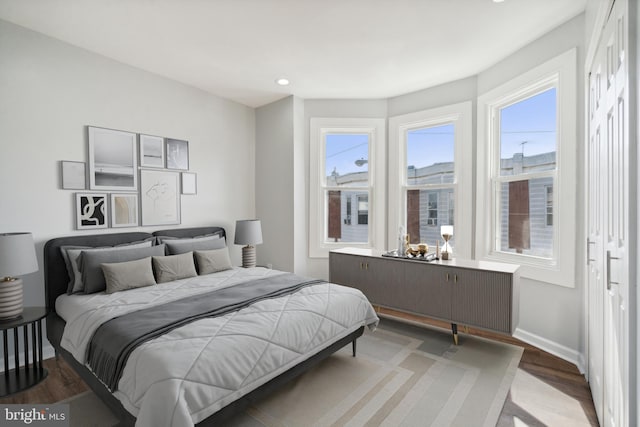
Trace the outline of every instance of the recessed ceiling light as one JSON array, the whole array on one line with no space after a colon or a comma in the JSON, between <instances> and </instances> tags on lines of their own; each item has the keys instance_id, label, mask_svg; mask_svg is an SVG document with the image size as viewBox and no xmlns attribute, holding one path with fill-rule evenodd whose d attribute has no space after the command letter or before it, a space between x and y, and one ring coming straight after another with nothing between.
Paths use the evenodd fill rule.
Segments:
<instances>
[{"instance_id":1,"label":"recessed ceiling light","mask_svg":"<svg viewBox=\"0 0 640 427\"><path fill-rule=\"evenodd\" d=\"M500 3L506 1L504 0L493 0L494 3Z\"/></svg>"},{"instance_id":2,"label":"recessed ceiling light","mask_svg":"<svg viewBox=\"0 0 640 427\"><path fill-rule=\"evenodd\" d=\"M290 81L288 79L284 78L280 78L276 80L276 83L281 86L285 86L289 85Z\"/></svg>"}]
</instances>

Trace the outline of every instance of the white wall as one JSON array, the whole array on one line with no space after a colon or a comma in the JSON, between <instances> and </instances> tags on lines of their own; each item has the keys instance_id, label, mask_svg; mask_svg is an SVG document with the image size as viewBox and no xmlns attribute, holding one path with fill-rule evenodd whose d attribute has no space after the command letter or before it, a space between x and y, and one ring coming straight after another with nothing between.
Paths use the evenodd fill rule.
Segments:
<instances>
[{"instance_id":1,"label":"white wall","mask_svg":"<svg viewBox=\"0 0 640 427\"><path fill-rule=\"evenodd\" d=\"M259 108L256 111L256 217L261 220L263 236L263 244L257 246L257 261L259 265L271 265L276 269L287 271L294 271L294 123L294 97L291 96Z\"/></svg>"},{"instance_id":2,"label":"white wall","mask_svg":"<svg viewBox=\"0 0 640 427\"><path fill-rule=\"evenodd\" d=\"M578 56L577 73L577 142L577 169L575 190L578 215L575 222L576 232L575 253L576 259L575 288L565 288L525 279L521 280L520 326L517 336L575 362L583 370L584 364L583 356L586 349L584 323L584 266L586 238L584 233L585 215L585 205L584 164L585 155L584 144L579 142L584 140L584 70L585 50L584 13L560 26L504 60L478 75L478 94L480 95L545 61L576 47Z\"/></svg>"},{"instance_id":3,"label":"white wall","mask_svg":"<svg viewBox=\"0 0 640 427\"><path fill-rule=\"evenodd\" d=\"M584 44L585 34L584 15L580 15L476 76L384 100L304 100L305 152L305 189L309 184L309 120L313 117L390 117L466 101L472 101L474 119L473 126L476 130L476 100L477 96L513 78L527 70L574 47L578 47L578 124L577 134L579 142L584 138L583 97ZM577 364L582 367L584 350L583 307L583 274L580 261L577 261L575 288L566 288L544 283L523 279L521 285L520 325L518 336ZM279 236L294 231L295 249L291 255L297 273L323 278L328 277L328 260L308 258L308 227L299 228L286 224L280 229ZM576 178L578 212L584 212L584 187L582 183L584 151L580 147L577 153L579 168ZM304 211L299 208L301 194L306 191L296 190L293 203L295 224L307 223L309 200L305 192ZM276 164L280 167L289 168L283 174L300 179L299 150L294 153L296 160L289 158ZM584 259L583 230L584 219L581 215L576 222L577 240L575 246L575 256L580 260ZM286 121L288 128L296 124L299 116L289 104ZM258 140L264 130L268 134L275 125L263 126L259 119L257 126ZM261 161L270 166L271 162L258 155L258 169ZM475 156L477 142L474 131L473 150ZM303 249L305 254L304 260L297 258ZM290 140L287 145L298 145Z\"/></svg>"},{"instance_id":4,"label":"white wall","mask_svg":"<svg viewBox=\"0 0 640 427\"><path fill-rule=\"evenodd\" d=\"M74 231L74 191L60 189L58 160L87 161L86 125L91 125L189 140L191 171L197 173L198 195L182 196L182 226L220 225L225 227L232 243L236 219L255 216L254 181L255 171L254 110L167 79L111 60L4 21L0 21L0 199L0 232L31 231L36 242L40 271L23 277L25 284L25 305L44 305L42 248L46 240L64 235L112 232L117 230ZM240 265L240 247L230 243L233 264ZM141 227L116 231L153 231L161 227Z\"/></svg>"}]
</instances>

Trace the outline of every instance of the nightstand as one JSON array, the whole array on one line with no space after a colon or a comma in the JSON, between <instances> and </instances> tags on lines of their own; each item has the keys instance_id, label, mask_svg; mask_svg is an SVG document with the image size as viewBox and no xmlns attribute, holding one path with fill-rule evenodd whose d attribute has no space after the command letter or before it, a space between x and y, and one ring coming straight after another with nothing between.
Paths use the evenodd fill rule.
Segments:
<instances>
[{"instance_id":1,"label":"nightstand","mask_svg":"<svg viewBox=\"0 0 640 427\"><path fill-rule=\"evenodd\" d=\"M14 319L0 322L0 329L2 333L4 370L0 375L0 397L10 395L34 386L43 380L48 374L47 370L42 367L43 355L42 320L47 316L47 309L43 307L25 307L21 317ZM10 334L13 329L12 353L10 351L8 339ZM9 354L14 355L13 369L9 369ZM20 350L19 333L19 328L22 328L22 350ZM31 344L31 358L28 351ZM29 329L31 329L30 340L29 343Z\"/></svg>"}]
</instances>

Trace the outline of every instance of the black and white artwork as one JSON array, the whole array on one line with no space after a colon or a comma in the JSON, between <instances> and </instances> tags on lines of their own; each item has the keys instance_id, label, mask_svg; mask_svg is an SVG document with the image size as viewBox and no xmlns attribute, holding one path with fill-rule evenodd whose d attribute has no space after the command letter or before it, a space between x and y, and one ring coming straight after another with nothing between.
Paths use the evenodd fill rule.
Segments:
<instances>
[{"instance_id":1,"label":"black and white artwork","mask_svg":"<svg viewBox=\"0 0 640 427\"><path fill-rule=\"evenodd\" d=\"M166 158L167 156L166 164L168 169L189 170L189 156L188 141L166 138Z\"/></svg>"},{"instance_id":2,"label":"black and white artwork","mask_svg":"<svg viewBox=\"0 0 640 427\"><path fill-rule=\"evenodd\" d=\"M182 194L187 195L193 195L197 194L197 174L188 172L181 173L182 183Z\"/></svg>"},{"instance_id":3,"label":"black and white artwork","mask_svg":"<svg viewBox=\"0 0 640 427\"><path fill-rule=\"evenodd\" d=\"M142 226L159 225L180 224L180 173L161 170L141 170L140 174L141 184L140 191Z\"/></svg>"},{"instance_id":4,"label":"black and white artwork","mask_svg":"<svg viewBox=\"0 0 640 427\"><path fill-rule=\"evenodd\" d=\"M107 215L107 194L76 193L76 226L77 230L88 229L108 228Z\"/></svg>"},{"instance_id":5,"label":"black and white artwork","mask_svg":"<svg viewBox=\"0 0 640 427\"><path fill-rule=\"evenodd\" d=\"M90 189L96 190L137 191L137 137L134 133L95 127L88 127L89 157L89 171Z\"/></svg>"},{"instance_id":6,"label":"black and white artwork","mask_svg":"<svg viewBox=\"0 0 640 427\"><path fill-rule=\"evenodd\" d=\"M140 166L144 167L165 168L165 147L164 138L155 136L140 134Z\"/></svg>"},{"instance_id":7,"label":"black and white artwork","mask_svg":"<svg viewBox=\"0 0 640 427\"><path fill-rule=\"evenodd\" d=\"M61 161L62 189L71 189L82 190L86 189L86 179L85 164L84 162L68 161Z\"/></svg>"},{"instance_id":8,"label":"black and white artwork","mask_svg":"<svg viewBox=\"0 0 640 427\"><path fill-rule=\"evenodd\" d=\"M122 194L110 194L111 216L111 226L115 228L124 227L132 227L138 225L138 194L124 193Z\"/></svg>"}]
</instances>

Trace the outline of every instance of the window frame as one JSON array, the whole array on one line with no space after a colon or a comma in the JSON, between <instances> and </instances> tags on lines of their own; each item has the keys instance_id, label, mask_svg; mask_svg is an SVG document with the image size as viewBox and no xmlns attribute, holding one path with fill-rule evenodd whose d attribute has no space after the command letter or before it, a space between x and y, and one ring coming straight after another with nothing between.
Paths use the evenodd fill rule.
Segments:
<instances>
[{"instance_id":1,"label":"window frame","mask_svg":"<svg viewBox=\"0 0 640 427\"><path fill-rule=\"evenodd\" d=\"M473 191L460 191L464 188L473 188L473 146L472 123L472 103L469 101L389 118L389 185L388 189L389 213L388 241L393 242L397 241L398 225L407 230L407 190L437 190L452 188L454 195L454 234L457 238L454 253L455 257L471 259L473 246L472 225L472 215L473 195ZM424 186L408 185L407 179L406 136L409 131L426 127L432 127L453 124L454 128L454 182ZM425 242L431 246L436 242Z\"/></svg>"},{"instance_id":2,"label":"window frame","mask_svg":"<svg viewBox=\"0 0 640 427\"><path fill-rule=\"evenodd\" d=\"M385 198L386 176L385 158L386 148L386 119L366 118L310 118L310 148L309 211L309 258L327 258L330 250L348 247L384 249L385 243L386 217ZM327 234L327 221L328 207L324 196L328 188L326 183L325 170L326 153L325 140L326 135L335 133L362 134L369 134L369 153L368 164L369 182L367 187L357 187L358 191L368 190L368 242L363 243L355 242L329 242L324 239ZM349 187L340 189L347 191L353 189ZM351 224L359 220L354 221L352 211Z\"/></svg>"},{"instance_id":3,"label":"window frame","mask_svg":"<svg viewBox=\"0 0 640 427\"><path fill-rule=\"evenodd\" d=\"M575 241L576 229L575 222L576 206L575 185L577 178L576 170L577 118L575 106L577 102L577 49L572 49L489 91L478 97L478 125L476 199L478 203L476 211L476 255L477 259L521 264L521 276L566 287L575 287ZM500 176L500 129L497 114L501 108L552 87L556 87L557 121L556 167L553 194L554 222L554 246L552 259L522 254L499 252L496 247L499 237L499 202L494 183L505 178ZM537 173L518 175L529 180L537 178ZM488 199L488 203L481 202Z\"/></svg>"}]
</instances>

